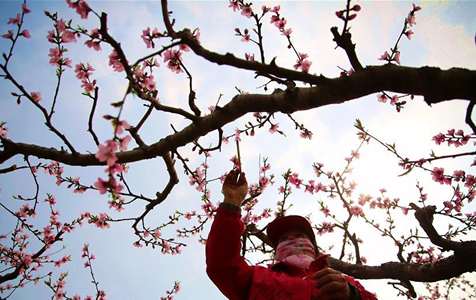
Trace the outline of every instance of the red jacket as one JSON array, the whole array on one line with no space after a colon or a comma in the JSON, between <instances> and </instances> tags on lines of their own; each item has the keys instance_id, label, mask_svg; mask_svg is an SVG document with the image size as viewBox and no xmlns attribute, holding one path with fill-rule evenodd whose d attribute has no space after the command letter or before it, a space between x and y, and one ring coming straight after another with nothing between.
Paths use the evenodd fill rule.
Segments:
<instances>
[{"instance_id":1,"label":"red jacket","mask_svg":"<svg viewBox=\"0 0 476 300\"><path fill-rule=\"evenodd\" d=\"M261 300L281 299L306 300L318 299L312 296L317 294L313 279L309 278L303 270L279 263L266 268L261 266L249 266L240 254L241 248L241 237L244 232L245 227L241 220L240 213L223 208L218 208L216 216L211 228L206 246L206 252L207 274L214 283L227 298L233 300L244 300L248 299ZM345 276L346 280L356 288L360 295L360 300L377 300L373 294L365 290L363 286L350 276Z\"/></svg>"}]
</instances>

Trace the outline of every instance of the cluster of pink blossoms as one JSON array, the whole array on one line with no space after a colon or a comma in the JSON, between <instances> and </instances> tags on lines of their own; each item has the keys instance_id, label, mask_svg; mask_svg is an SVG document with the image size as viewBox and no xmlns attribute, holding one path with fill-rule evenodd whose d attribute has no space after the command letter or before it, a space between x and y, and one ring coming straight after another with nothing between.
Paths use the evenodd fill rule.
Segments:
<instances>
[{"instance_id":1,"label":"cluster of pink blossoms","mask_svg":"<svg viewBox=\"0 0 476 300\"><path fill-rule=\"evenodd\" d=\"M157 60L155 59L150 62L146 61L145 61L143 65L140 65L136 67L136 69L133 74L136 80L139 84L141 86L148 91L153 92L157 90L156 87L156 82L154 81L154 77L152 74L152 68L154 67L158 67L160 66ZM150 74L144 70L148 67L150 70Z\"/></svg>"},{"instance_id":2,"label":"cluster of pink blossoms","mask_svg":"<svg viewBox=\"0 0 476 300\"><path fill-rule=\"evenodd\" d=\"M318 235L320 235L320 236L326 233L333 233L334 231L334 225L332 223L328 222L323 222L318 228Z\"/></svg>"},{"instance_id":3,"label":"cluster of pink blossoms","mask_svg":"<svg viewBox=\"0 0 476 300\"><path fill-rule=\"evenodd\" d=\"M472 137L471 135L467 134L465 134L463 130L459 130L451 129L447 131L447 134L439 133L438 135L434 136L432 140L438 145L440 145L445 142L447 142L448 146L452 145L456 147L462 146L467 144Z\"/></svg>"},{"instance_id":4,"label":"cluster of pink blossoms","mask_svg":"<svg viewBox=\"0 0 476 300\"><path fill-rule=\"evenodd\" d=\"M167 63L167 67L172 71L177 74L183 72L182 67L181 69L182 56L182 52L179 50L172 50L170 49L164 52L164 63Z\"/></svg>"},{"instance_id":5,"label":"cluster of pink blossoms","mask_svg":"<svg viewBox=\"0 0 476 300\"><path fill-rule=\"evenodd\" d=\"M82 63L78 63L80 64L77 64L75 69L76 77L81 80L81 87L87 92L91 92L95 89L97 81L98 80L91 80L90 76L92 75L92 71L96 71L95 70L88 62L86 66Z\"/></svg>"},{"instance_id":6,"label":"cluster of pink blossoms","mask_svg":"<svg viewBox=\"0 0 476 300\"><path fill-rule=\"evenodd\" d=\"M229 0L229 7L231 7L235 13L235 11L237 11L241 10L241 15L248 17L246 18L251 18L253 15L253 11L251 7L251 3L245 3L241 0Z\"/></svg>"},{"instance_id":7,"label":"cluster of pink blossoms","mask_svg":"<svg viewBox=\"0 0 476 300\"><path fill-rule=\"evenodd\" d=\"M435 167L433 171L432 172L432 179L435 181L440 183L441 184L451 184L451 178L447 176L445 176L444 172L444 168L441 168Z\"/></svg>"},{"instance_id":8,"label":"cluster of pink blossoms","mask_svg":"<svg viewBox=\"0 0 476 300\"><path fill-rule=\"evenodd\" d=\"M147 46L147 48L155 48L155 44L153 40L164 36L163 34L159 33L157 28L154 28L151 33L150 27L146 28L148 29L143 30L141 37L146 44Z\"/></svg>"},{"instance_id":9,"label":"cluster of pink blossoms","mask_svg":"<svg viewBox=\"0 0 476 300\"><path fill-rule=\"evenodd\" d=\"M47 38L49 42L57 45L56 47L50 48L49 52L50 61L49 61L51 65L56 66L60 68L63 66L72 67L70 58L64 57L64 53L68 50L61 45L65 43L77 42L76 37L76 33L71 31L66 28L66 24L63 19L61 19L55 23L56 31L50 30L48 33Z\"/></svg>"},{"instance_id":10,"label":"cluster of pink blossoms","mask_svg":"<svg viewBox=\"0 0 476 300\"><path fill-rule=\"evenodd\" d=\"M319 182L316 185L314 180L308 180L308 184L305 184L305 192L309 192L311 195L320 191L326 192L327 190L326 186Z\"/></svg>"},{"instance_id":11,"label":"cluster of pink blossoms","mask_svg":"<svg viewBox=\"0 0 476 300\"><path fill-rule=\"evenodd\" d=\"M304 72L309 72L310 67L312 63L312 62L307 59L308 57L308 55L304 53L299 53L299 57L297 60L295 65L293 66L295 70L297 70L299 69Z\"/></svg>"},{"instance_id":12,"label":"cluster of pink blossoms","mask_svg":"<svg viewBox=\"0 0 476 300\"><path fill-rule=\"evenodd\" d=\"M89 35L90 37L90 39L85 42L85 45L90 48L93 48L94 50L99 51L101 50L100 41L101 41L99 31L98 29L93 29Z\"/></svg>"},{"instance_id":13,"label":"cluster of pink blossoms","mask_svg":"<svg viewBox=\"0 0 476 300\"><path fill-rule=\"evenodd\" d=\"M51 161L50 165L48 165L45 169L45 173L49 172L49 175L55 176L57 180L56 181L57 186L60 186L63 181L62 178L62 174L64 170L64 169L59 163L55 161Z\"/></svg>"},{"instance_id":14,"label":"cluster of pink blossoms","mask_svg":"<svg viewBox=\"0 0 476 300\"><path fill-rule=\"evenodd\" d=\"M114 71L119 72L123 72L125 69L116 50L113 50L109 56L109 61L108 65L112 67Z\"/></svg>"},{"instance_id":15,"label":"cluster of pink blossoms","mask_svg":"<svg viewBox=\"0 0 476 300\"><path fill-rule=\"evenodd\" d=\"M213 202L207 201L205 204L201 205L202 210L204 211L207 217L207 218L211 219L216 211L217 210L217 206L212 203Z\"/></svg>"},{"instance_id":16,"label":"cluster of pink blossoms","mask_svg":"<svg viewBox=\"0 0 476 300\"><path fill-rule=\"evenodd\" d=\"M202 163L201 166L203 168L197 167L195 171L192 175L189 176L189 184L192 186L196 185L195 186L196 190L200 192L204 192L205 191L206 181L206 171L209 167L206 163Z\"/></svg>"},{"instance_id":17,"label":"cluster of pink blossoms","mask_svg":"<svg viewBox=\"0 0 476 300\"><path fill-rule=\"evenodd\" d=\"M108 140L105 145L99 145L98 147L99 149L95 156L98 160L102 162L106 162L108 167L104 170L109 176L108 180L103 180L102 178L98 178L98 180L93 186L98 189L100 194L104 194L109 191L113 196L114 199L122 199L119 194L122 190L123 186L118 183L114 176L117 173L122 173L124 170L121 164L116 163L117 159L116 153L117 149L117 142L113 140ZM118 207L114 207L119 211L122 207L122 206Z\"/></svg>"}]
</instances>

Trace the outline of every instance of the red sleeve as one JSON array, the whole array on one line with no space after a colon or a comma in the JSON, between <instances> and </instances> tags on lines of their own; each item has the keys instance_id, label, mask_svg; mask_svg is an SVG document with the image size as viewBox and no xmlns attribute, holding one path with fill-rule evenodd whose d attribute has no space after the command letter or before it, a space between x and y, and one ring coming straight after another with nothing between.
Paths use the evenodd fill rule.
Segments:
<instances>
[{"instance_id":1,"label":"red sleeve","mask_svg":"<svg viewBox=\"0 0 476 300\"><path fill-rule=\"evenodd\" d=\"M347 282L353 285L358 291L360 295L360 299L363 300L377 300L376 295L368 291L356 280L353 277L349 276L343 276L346 278Z\"/></svg>"},{"instance_id":2,"label":"red sleeve","mask_svg":"<svg viewBox=\"0 0 476 300\"><path fill-rule=\"evenodd\" d=\"M253 272L253 267L248 265L240 254L241 248L241 237L244 232L245 227L241 221L241 214L224 208L218 208L215 218L210 231L206 245L206 255L207 273L210 278L219 289L228 299L237 300L248 300Z\"/></svg>"}]
</instances>

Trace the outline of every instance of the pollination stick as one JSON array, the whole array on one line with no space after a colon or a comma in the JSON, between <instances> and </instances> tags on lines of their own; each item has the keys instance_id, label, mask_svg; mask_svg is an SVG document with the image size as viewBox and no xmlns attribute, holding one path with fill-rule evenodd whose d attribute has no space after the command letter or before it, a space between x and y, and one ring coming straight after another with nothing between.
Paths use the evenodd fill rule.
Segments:
<instances>
[{"instance_id":1,"label":"pollination stick","mask_svg":"<svg viewBox=\"0 0 476 300\"><path fill-rule=\"evenodd\" d=\"M239 145L239 141L237 138L236 141L237 153L239 165L239 171L241 174L242 170L241 163L241 158Z\"/></svg>"}]
</instances>

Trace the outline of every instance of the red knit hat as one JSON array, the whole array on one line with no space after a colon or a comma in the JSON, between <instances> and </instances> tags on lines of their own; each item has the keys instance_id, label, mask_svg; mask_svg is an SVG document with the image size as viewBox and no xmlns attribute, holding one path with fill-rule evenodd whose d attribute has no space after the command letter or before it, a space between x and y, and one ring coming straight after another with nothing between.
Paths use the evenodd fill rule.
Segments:
<instances>
[{"instance_id":1,"label":"red knit hat","mask_svg":"<svg viewBox=\"0 0 476 300\"><path fill-rule=\"evenodd\" d=\"M267 234L270 241L273 247L276 248L279 242L280 237L287 231L291 229L301 231L306 234L314 245L316 244L315 237L313 230L308 220L301 216L295 215L285 216L279 217L274 220L268 224L267 230Z\"/></svg>"}]
</instances>

